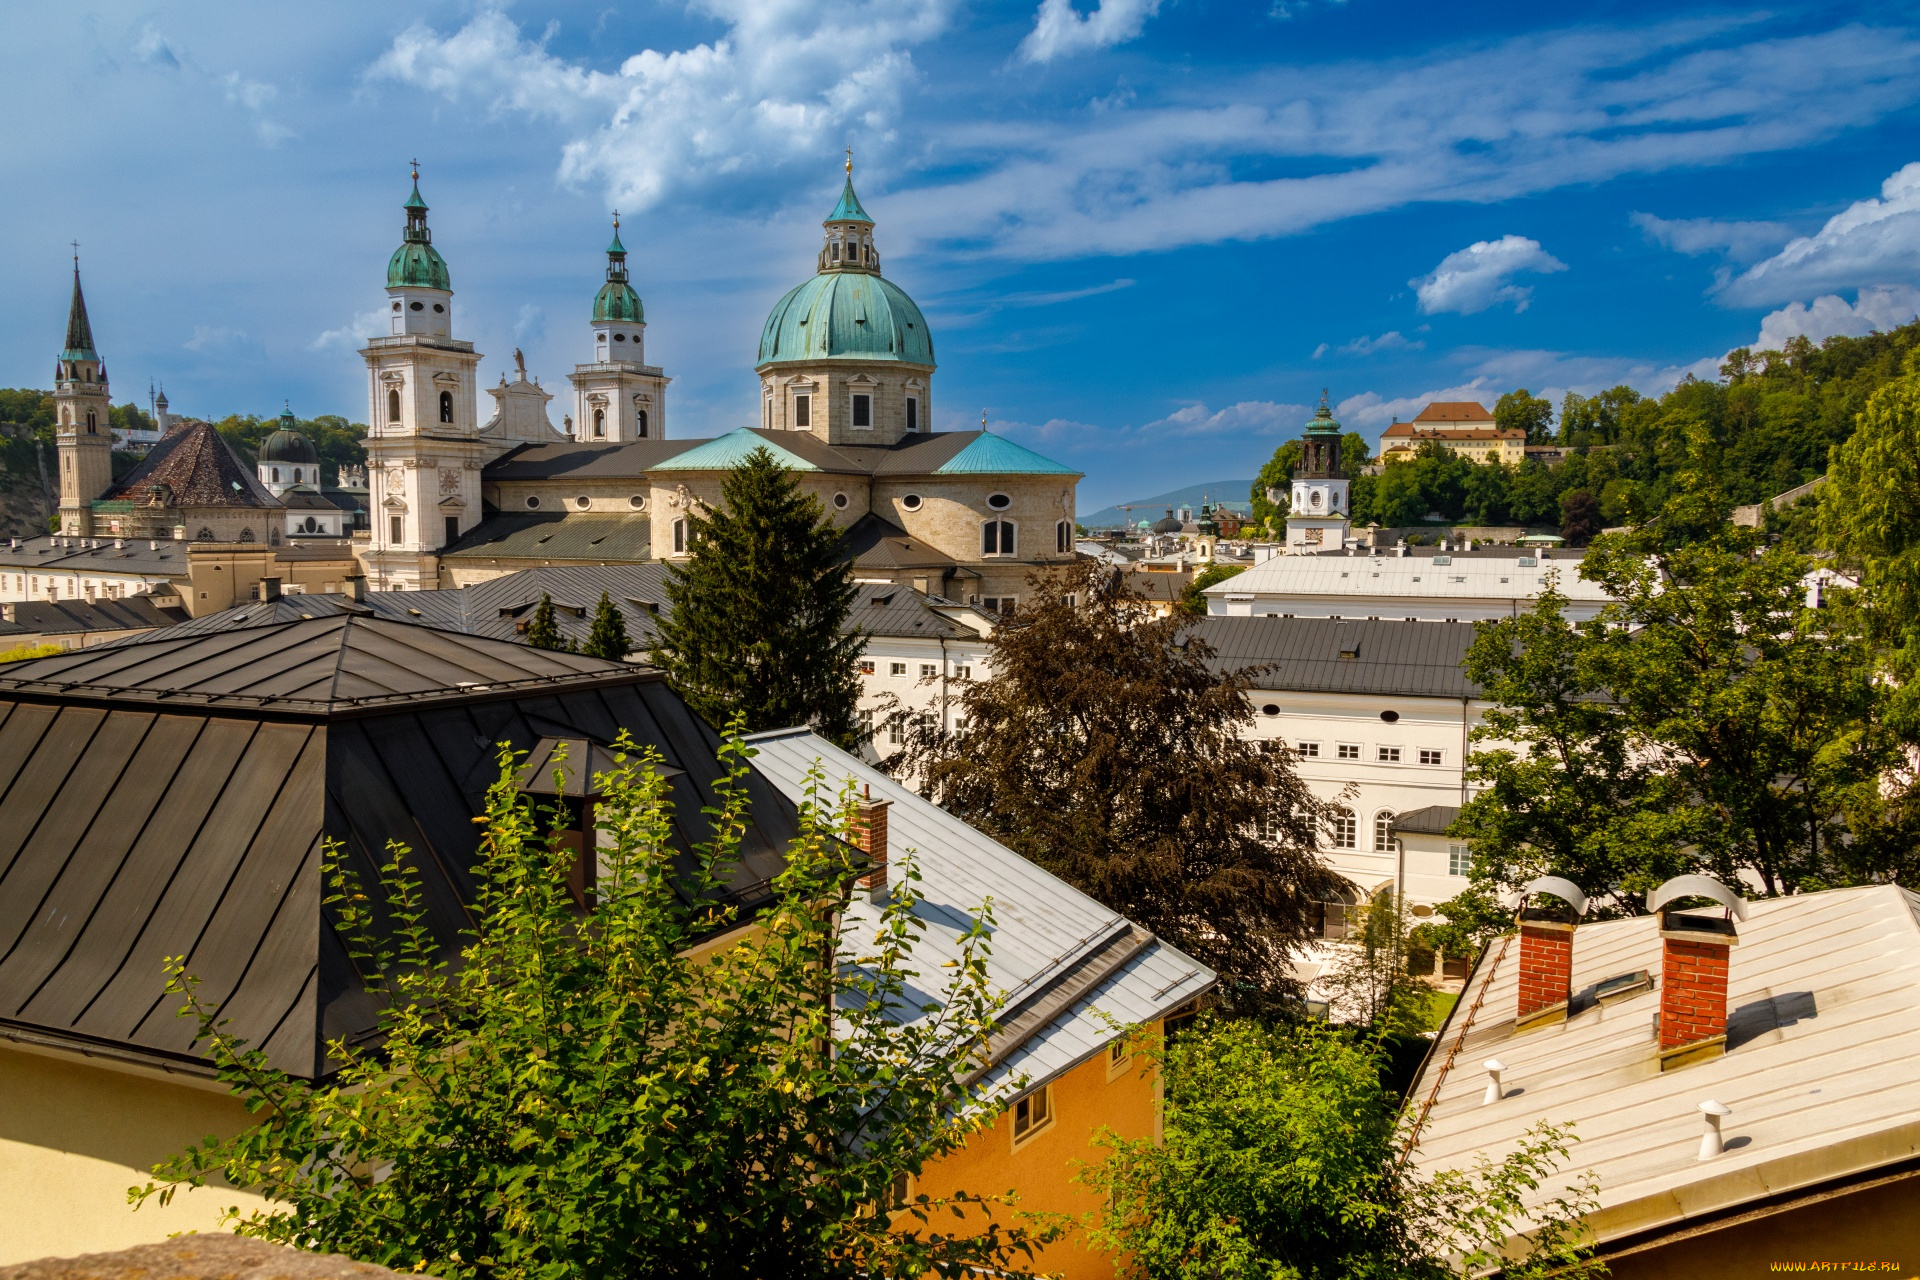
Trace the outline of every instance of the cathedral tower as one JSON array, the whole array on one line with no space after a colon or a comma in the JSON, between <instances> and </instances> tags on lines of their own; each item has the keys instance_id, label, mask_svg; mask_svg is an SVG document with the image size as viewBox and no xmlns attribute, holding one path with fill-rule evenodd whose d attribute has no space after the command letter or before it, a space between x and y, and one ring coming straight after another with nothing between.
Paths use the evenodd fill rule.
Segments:
<instances>
[{"instance_id":1,"label":"cathedral tower","mask_svg":"<svg viewBox=\"0 0 1920 1280\"><path fill-rule=\"evenodd\" d=\"M438 585L438 553L481 520L480 469L490 450L479 438L476 368L481 358L470 343L451 337L451 286L447 265L432 243L415 167L402 244L390 260L387 275L390 333L371 339L361 353L369 372L369 431L367 441L371 527L365 567L376 589L432 589Z\"/></svg>"},{"instance_id":2,"label":"cathedral tower","mask_svg":"<svg viewBox=\"0 0 1920 1280\"><path fill-rule=\"evenodd\" d=\"M59 524L62 534L85 537L94 535L92 505L112 484L110 398L106 368L95 350L82 289L76 253L72 296L64 346L57 360L54 396L56 408L56 437L59 466Z\"/></svg>"},{"instance_id":3,"label":"cathedral tower","mask_svg":"<svg viewBox=\"0 0 1920 1280\"><path fill-rule=\"evenodd\" d=\"M764 326L756 370L763 383L762 428L810 431L830 445L887 445L931 428L931 379L935 366L932 338L920 309L902 289L883 278L872 223L852 187L850 152L842 194L826 220L815 276L786 294L773 308Z\"/></svg>"},{"instance_id":4,"label":"cathedral tower","mask_svg":"<svg viewBox=\"0 0 1920 1280\"><path fill-rule=\"evenodd\" d=\"M1341 550L1349 530L1349 483L1341 464L1341 425L1333 417L1324 392L1323 398L1302 436L1303 454L1294 471L1287 527L1287 549L1289 554L1310 554L1324 549Z\"/></svg>"},{"instance_id":5,"label":"cathedral tower","mask_svg":"<svg viewBox=\"0 0 1920 1280\"><path fill-rule=\"evenodd\" d=\"M669 380L660 368L647 365L644 358L644 311L640 297L631 285L616 212L613 238L606 251L608 261L605 282L594 299L592 310L593 354L591 362L578 365L569 377L575 391L573 438L582 443L619 443L665 436L665 387Z\"/></svg>"}]
</instances>

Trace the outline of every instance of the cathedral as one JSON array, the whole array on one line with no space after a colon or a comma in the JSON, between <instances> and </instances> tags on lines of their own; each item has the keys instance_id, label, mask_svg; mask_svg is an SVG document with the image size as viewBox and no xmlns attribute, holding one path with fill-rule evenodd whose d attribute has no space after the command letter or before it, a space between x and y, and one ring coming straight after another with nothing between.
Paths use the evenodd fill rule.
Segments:
<instances>
[{"instance_id":1,"label":"cathedral","mask_svg":"<svg viewBox=\"0 0 1920 1280\"><path fill-rule=\"evenodd\" d=\"M633 286L616 219L603 282L593 299L561 426L552 425L547 392L515 352L515 379L486 388L495 405L484 423L479 414L478 351L455 334L450 267L433 242L416 171L401 244L390 259L386 278L388 329L360 351L367 367L370 535L359 554L374 590L461 586L531 566L669 560L687 555L687 517L718 501L724 475L759 447L790 470L844 534L856 577L997 609L1013 604L1034 567L1073 558L1076 472L986 430L933 431L934 339L918 306L883 273L874 223L854 192L850 161L843 192L826 220L813 274L774 303L762 331L755 368L761 391L759 421L708 440L669 436L666 373L645 361L645 307Z\"/></svg>"}]
</instances>

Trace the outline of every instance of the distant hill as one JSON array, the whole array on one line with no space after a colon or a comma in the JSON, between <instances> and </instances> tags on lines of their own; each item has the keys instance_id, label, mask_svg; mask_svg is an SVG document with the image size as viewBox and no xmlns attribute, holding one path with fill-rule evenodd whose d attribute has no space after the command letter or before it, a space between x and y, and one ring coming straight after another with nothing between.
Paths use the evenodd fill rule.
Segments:
<instances>
[{"instance_id":1,"label":"distant hill","mask_svg":"<svg viewBox=\"0 0 1920 1280\"><path fill-rule=\"evenodd\" d=\"M1090 528L1113 527L1136 523L1143 518L1152 521L1162 518L1169 507L1191 506L1197 511L1204 499L1244 515L1252 512L1248 497L1252 484L1251 478L1202 483L1150 497L1113 505L1091 513L1078 516L1078 523Z\"/></svg>"}]
</instances>

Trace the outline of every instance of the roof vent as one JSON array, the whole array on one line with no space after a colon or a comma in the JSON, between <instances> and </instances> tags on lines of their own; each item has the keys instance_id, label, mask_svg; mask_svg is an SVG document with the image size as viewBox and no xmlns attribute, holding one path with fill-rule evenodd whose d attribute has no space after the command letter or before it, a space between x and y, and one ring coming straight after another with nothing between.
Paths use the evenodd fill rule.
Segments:
<instances>
[{"instance_id":1,"label":"roof vent","mask_svg":"<svg viewBox=\"0 0 1920 1280\"><path fill-rule=\"evenodd\" d=\"M1732 1108L1715 1100L1709 1099L1698 1104L1698 1110L1702 1113L1705 1123L1705 1130L1701 1137L1697 1160L1704 1161L1712 1159L1722 1154L1724 1147L1721 1125L1723 1118L1732 1113Z\"/></svg>"},{"instance_id":2,"label":"roof vent","mask_svg":"<svg viewBox=\"0 0 1920 1280\"><path fill-rule=\"evenodd\" d=\"M1507 1068L1497 1059L1489 1059L1483 1064L1488 1076L1488 1083L1482 1101L1482 1105L1492 1105L1500 1101L1504 1095L1502 1080L1502 1074Z\"/></svg>"}]
</instances>

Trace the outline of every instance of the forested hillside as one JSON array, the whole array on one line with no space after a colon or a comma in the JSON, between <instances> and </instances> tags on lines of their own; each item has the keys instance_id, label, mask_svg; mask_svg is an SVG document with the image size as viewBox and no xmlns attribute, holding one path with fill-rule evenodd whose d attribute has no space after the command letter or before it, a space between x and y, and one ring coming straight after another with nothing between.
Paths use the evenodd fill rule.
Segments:
<instances>
[{"instance_id":1,"label":"forested hillside","mask_svg":"<svg viewBox=\"0 0 1920 1280\"><path fill-rule=\"evenodd\" d=\"M1920 320L1883 333L1829 339L1818 345L1796 337L1780 351L1736 350L1728 355L1717 382L1688 378L1661 397L1645 397L1624 384L1590 397L1568 394L1556 413L1523 389L1502 398L1494 413L1504 424L1528 428L1530 442L1562 444L1572 450L1562 463L1474 464L1430 444L1411 460L1391 465L1380 476L1356 476L1351 487L1354 524L1393 527L1420 523L1432 514L1451 524L1555 526L1580 543L1605 526L1633 523L1662 508L1683 469L1711 475L1731 504L1758 503L1826 472L1829 449L1849 438L1870 394L1897 376L1908 352L1920 345ZM1264 485L1291 464L1292 441L1282 447L1255 487L1260 512L1265 514Z\"/></svg>"}]
</instances>

